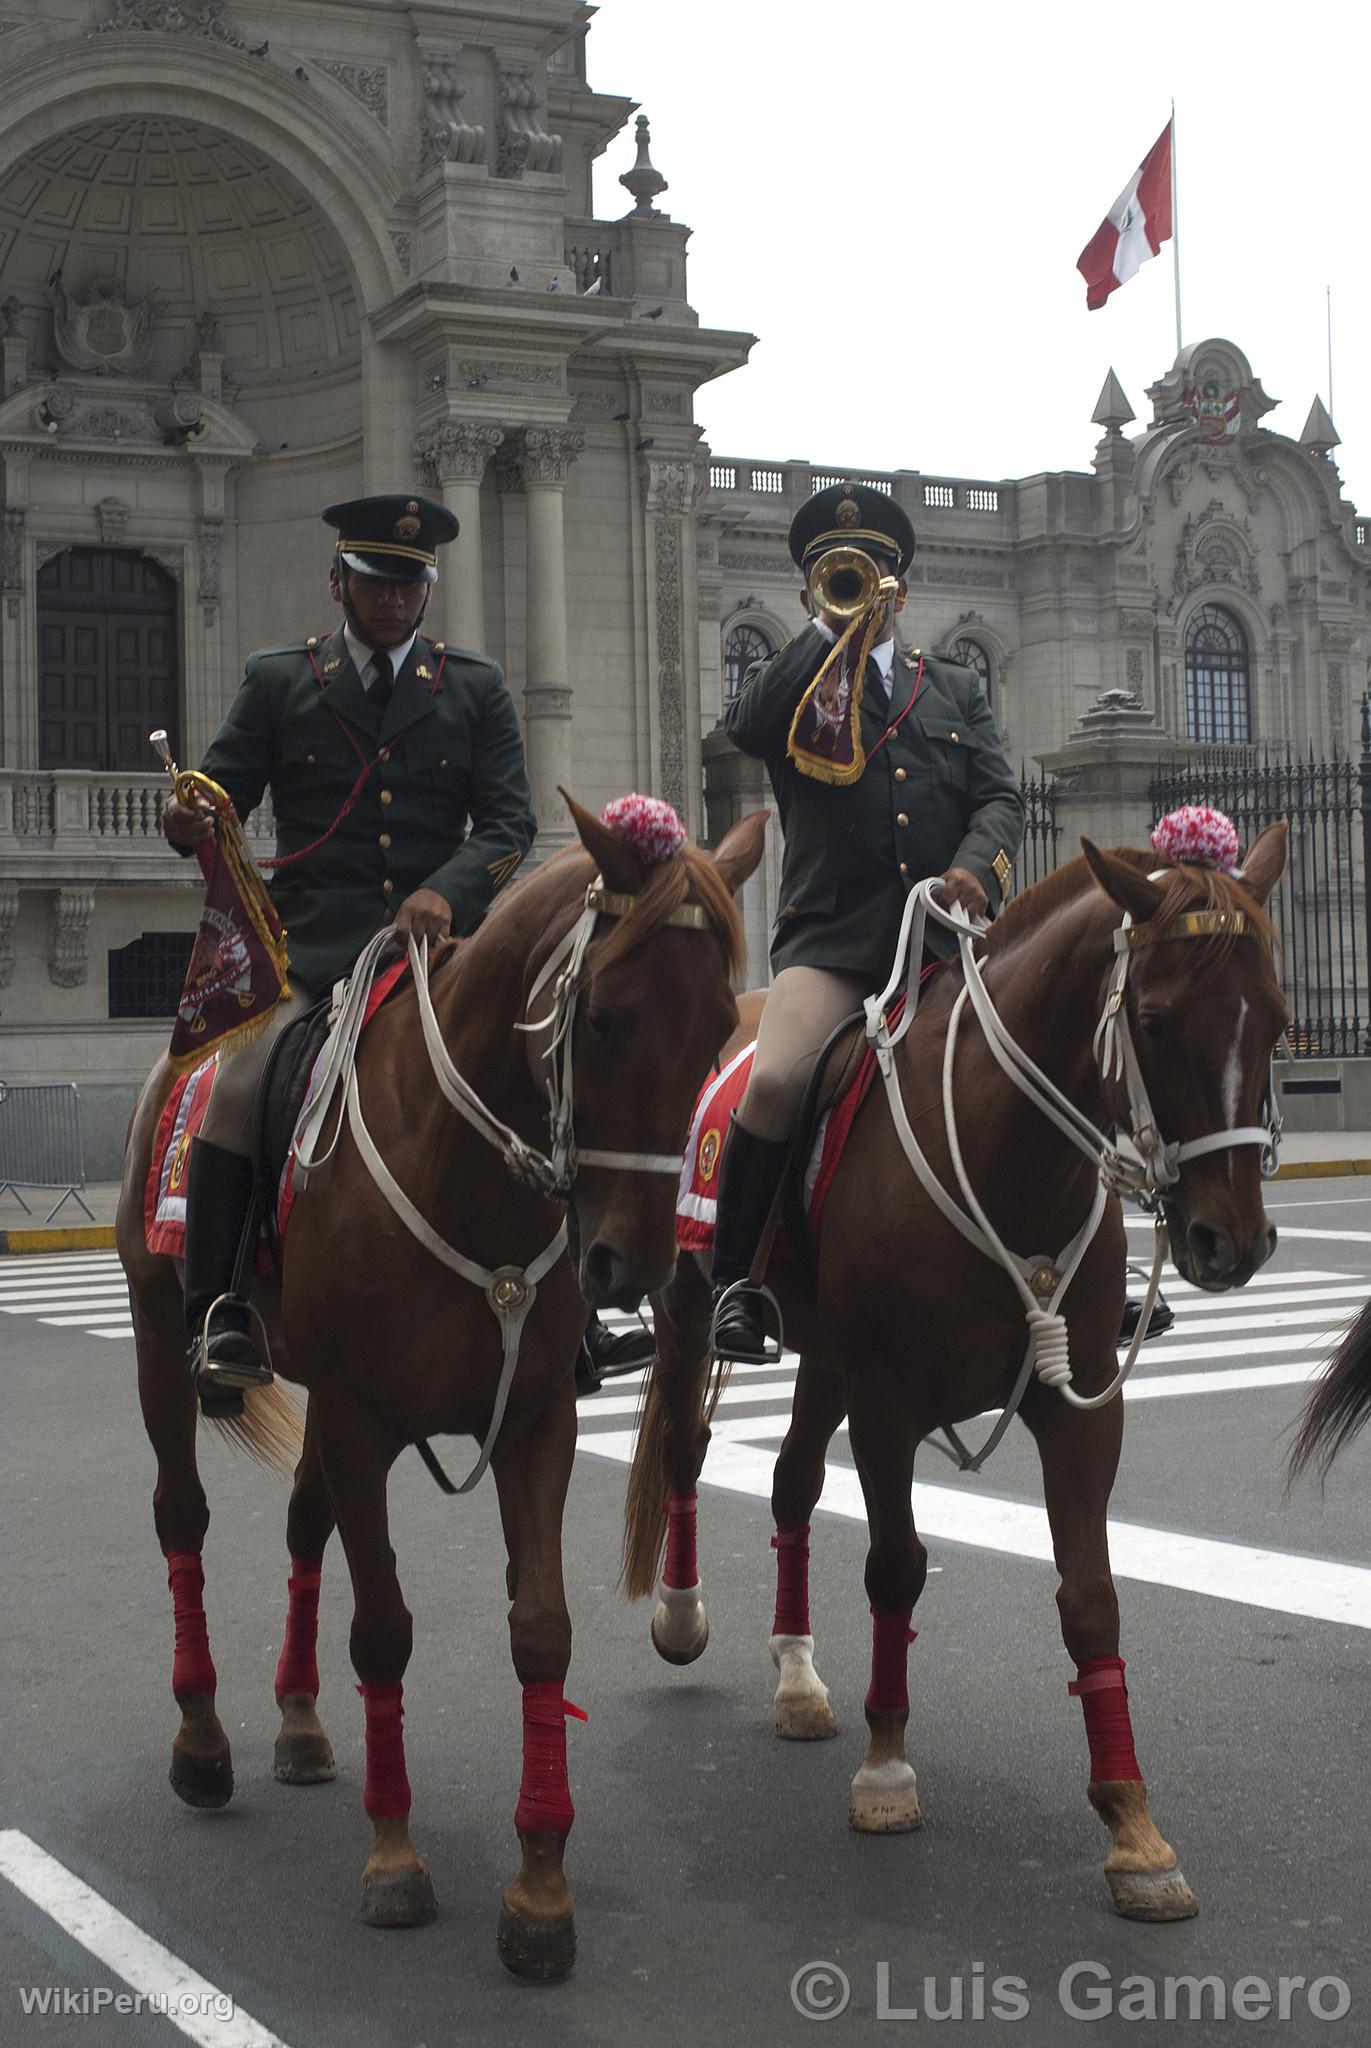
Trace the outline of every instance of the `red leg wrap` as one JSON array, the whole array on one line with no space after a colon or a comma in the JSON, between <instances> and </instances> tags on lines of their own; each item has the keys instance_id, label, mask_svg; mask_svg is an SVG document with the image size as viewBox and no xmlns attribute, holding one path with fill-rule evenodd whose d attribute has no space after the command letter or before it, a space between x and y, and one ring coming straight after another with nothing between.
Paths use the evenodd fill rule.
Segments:
<instances>
[{"instance_id":1,"label":"red leg wrap","mask_svg":"<svg viewBox=\"0 0 1371 2048\"><path fill-rule=\"evenodd\" d=\"M1117 1656L1088 1659L1077 1664L1077 1679L1068 1684L1068 1693L1081 1699L1090 1753L1091 1782L1142 1779L1135 1755L1123 1660Z\"/></svg>"},{"instance_id":2,"label":"red leg wrap","mask_svg":"<svg viewBox=\"0 0 1371 2048\"><path fill-rule=\"evenodd\" d=\"M542 1681L523 1686L523 1771L514 1825L521 1831L568 1833L575 1817L567 1780L565 1719L568 1715L584 1721L588 1716L565 1700L560 1681Z\"/></svg>"},{"instance_id":3,"label":"red leg wrap","mask_svg":"<svg viewBox=\"0 0 1371 2048\"><path fill-rule=\"evenodd\" d=\"M877 1712L908 1711L907 1650L917 1634L909 1627L913 1609L892 1612L873 1609L872 1676L865 1703L868 1710Z\"/></svg>"},{"instance_id":4,"label":"red leg wrap","mask_svg":"<svg viewBox=\"0 0 1371 2048\"><path fill-rule=\"evenodd\" d=\"M696 1542L697 1518L697 1494L692 1493L679 1495L668 1495L665 1510L668 1520L666 1555L663 1571L663 1583L674 1589L695 1587L699 1582Z\"/></svg>"},{"instance_id":5,"label":"red leg wrap","mask_svg":"<svg viewBox=\"0 0 1371 2048\"><path fill-rule=\"evenodd\" d=\"M278 1704L288 1695L306 1695L317 1699L319 1684L316 1653L318 1607L322 1564L292 1559L292 1568L288 1584L289 1603L284 1640L275 1678L275 1696Z\"/></svg>"},{"instance_id":6,"label":"red leg wrap","mask_svg":"<svg viewBox=\"0 0 1371 2048\"><path fill-rule=\"evenodd\" d=\"M360 1684L357 1689L364 1700L366 1721L365 1734L366 1760L364 1809L372 1820L407 1816L411 1806L411 1793L405 1765L403 1729L402 1685L379 1686Z\"/></svg>"},{"instance_id":7,"label":"red leg wrap","mask_svg":"<svg viewBox=\"0 0 1371 2048\"><path fill-rule=\"evenodd\" d=\"M810 1526L779 1525L770 1542L777 1553L777 1587L773 1635L807 1635L811 1634L808 1597L808 1579Z\"/></svg>"},{"instance_id":8,"label":"red leg wrap","mask_svg":"<svg viewBox=\"0 0 1371 2048\"><path fill-rule=\"evenodd\" d=\"M178 1696L189 1694L216 1694L217 1678L209 1649L207 1625L203 1604L204 1579L201 1553L188 1551L174 1551L167 1554L168 1580L174 1603L175 1643L173 1674L173 1693Z\"/></svg>"}]
</instances>

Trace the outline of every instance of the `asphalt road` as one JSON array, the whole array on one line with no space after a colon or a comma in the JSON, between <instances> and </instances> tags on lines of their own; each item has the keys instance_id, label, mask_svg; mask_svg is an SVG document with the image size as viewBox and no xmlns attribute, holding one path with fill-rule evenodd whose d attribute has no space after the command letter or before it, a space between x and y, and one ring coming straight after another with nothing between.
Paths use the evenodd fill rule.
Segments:
<instances>
[{"instance_id":1,"label":"asphalt road","mask_svg":"<svg viewBox=\"0 0 1371 2048\"><path fill-rule=\"evenodd\" d=\"M646 1612L615 1592L629 1397L623 1382L582 1403L583 1440L566 1521L567 1577L577 1640L567 1692L591 1717L568 1733L577 1817L566 1864L578 1901L579 1965L561 1987L529 1989L506 1976L494 1949L498 1885L517 1865L511 1818L519 1772L518 1689L507 1657L502 1549L492 1487L453 1504L409 1458L392 1482L394 1536L417 1644L405 1687L414 1838L431 1865L442 1912L431 1928L387 1935L360 1924L362 1725L346 1649L349 1602L341 1554L329 1552L321 1617L322 1711L340 1761L335 1785L291 1790L272 1783L273 1675L284 1602L284 1488L212 1443L202 1454L213 1510L205 1595L238 1789L225 1813L193 1814L169 1790L171 1611L149 1511L153 1475L108 1261L0 1261L3 1528L0 1861L22 1835L32 1867L72 1872L97 1898L52 1913L0 1875L0 2044L135 2048L185 2039L166 2018L113 2010L148 1936L234 2007L235 2019L199 2018L195 2038L241 2048L275 2037L289 2048L444 2048L449 2044L784 2042L849 2039L943 2032L1050 2047L1074 2037L1128 2043L1174 2027L1189 2042L1371 2040L1363 1850L1371 1830L1371 1532L1366 1511L1371 1445L1346 1454L1328 1487L1282 1499L1279 1460L1306 1374L1371 1281L1371 1180L1281 1184L1271 1200L1283 1242L1263 1281L1217 1308L1177 1292L1178 1329L1146 1352L1112 1509L1134 1723L1156 1817L1202 1901L1197 1921L1154 1929L1115 1918L1101 1873L1108 1838L1085 1803L1086 1747L1034 1514L1041 1501L1032 1446L1017 1428L976 1480L926 1454L917 1477L933 1567L911 1656L911 1745L927 1822L909 1837L860 1838L846 1828L846 1786L861 1754L870 1626L860 1581L865 1542L838 1440L831 1510L815 1518L813 1585L817 1656L843 1727L836 1743L781 1745L770 1730L768 1461L783 1421L782 1373L740 1380L701 1498L702 1567L713 1638L701 1663L674 1671L650 1650ZM1217 1978L1197 2020L1164 2018L1167 1978ZM109 1908L125 1919L122 1977L58 1924L79 1924L99 1952ZM90 2010L25 2010L48 1993ZM1074 1966L1074 2018L1060 1981Z\"/></svg>"}]
</instances>

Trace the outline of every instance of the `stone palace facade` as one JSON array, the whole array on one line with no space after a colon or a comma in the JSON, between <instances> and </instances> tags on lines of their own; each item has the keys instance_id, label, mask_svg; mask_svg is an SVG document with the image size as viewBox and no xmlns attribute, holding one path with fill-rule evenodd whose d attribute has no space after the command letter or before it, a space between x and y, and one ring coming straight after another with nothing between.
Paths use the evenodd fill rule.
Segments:
<instances>
[{"instance_id":1,"label":"stone palace facade","mask_svg":"<svg viewBox=\"0 0 1371 2048\"><path fill-rule=\"evenodd\" d=\"M544 852L568 836L558 783L595 806L634 786L669 796L700 834L760 800L760 777L712 732L748 661L787 638L802 619L784 531L803 496L844 472L710 452L694 422L696 390L746 363L750 335L702 328L687 299L686 228L666 214L643 120L622 219L592 217L591 165L635 111L587 82L587 9L576 0L434 0L0 0L0 1082L78 1081L93 1177L115 1171L123 1115L165 1034L199 899L157 830L163 783L146 743L156 725L192 763L219 721L252 650L329 628L324 503L368 490L426 487L461 519L427 629L502 661L521 712ZM1092 471L985 482L901 470L877 479L907 506L919 535L905 635L978 667L1014 759L1058 751L1105 690L1130 691L1154 715L1158 738L1350 745L1371 651L1371 533L1340 495L1332 423L1316 400L1298 442L1261 426L1269 401L1238 348L1218 340L1191 346L1149 392L1153 418L1140 432L1112 373L1093 413L1102 433ZM753 977L763 975L778 848L746 899Z\"/></svg>"}]
</instances>

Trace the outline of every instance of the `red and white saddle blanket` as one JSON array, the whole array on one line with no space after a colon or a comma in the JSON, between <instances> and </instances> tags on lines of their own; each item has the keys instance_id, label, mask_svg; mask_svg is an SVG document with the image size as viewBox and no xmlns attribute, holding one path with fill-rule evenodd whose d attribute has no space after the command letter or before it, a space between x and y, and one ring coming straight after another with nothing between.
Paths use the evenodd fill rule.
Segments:
<instances>
[{"instance_id":1,"label":"red and white saddle blanket","mask_svg":"<svg viewBox=\"0 0 1371 2048\"><path fill-rule=\"evenodd\" d=\"M184 1257L187 1176L191 1143L204 1124L219 1066L218 1054L176 1080L159 1124L145 1195L145 1233L149 1251L178 1258ZM282 1241L296 1196L293 1146L281 1175L277 1193L277 1232ZM409 969L406 959L378 976L368 999L362 1030ZM323 1057L322 1047L312 1070L296 1121L296 1131L313 1102ZM271 1271L271 1255L264 1237L258 1251L257 1271Z\"/></svg>"},{"instance_id":2,"label":"red and white saddle blanket","mask_svg":"<svg viewBox=\"0 0 1371 2048\"><path fill-rule=\"evenodd\" d=\"M743 1098L751 1070L755 1044L747 1046L707 1083L697 1101L686 1149L676 1208L676 1241L682 1251L711 1251L714 1243L719 1168L729 1132L731 1115ZM827 1193L856 1116L877 1072L875 1056L868 1048L851 1085L818 1124L805 1174L805 1198L811 1230L817 1232ZM784 1233L777 1238L777 1250L784 1250Z\"/></svg>"}]
</instances>

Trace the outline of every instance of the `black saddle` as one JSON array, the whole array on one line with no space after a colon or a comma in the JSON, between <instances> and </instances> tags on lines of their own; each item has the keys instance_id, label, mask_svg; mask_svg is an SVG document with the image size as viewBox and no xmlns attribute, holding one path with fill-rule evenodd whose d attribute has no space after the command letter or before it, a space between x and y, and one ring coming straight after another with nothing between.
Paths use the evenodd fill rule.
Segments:
<instances>
[{"instance_id":1,"label":"black saddle","mask_svg":"<svg viewBox=\"0 0 1371 2048\"><path fill-rule=\"evenodd\" d=\"M277 1193L292 1137L315 1060L327 1036L331 996L324 996L293 1020L278 1034L270 1049L259 1083L254 1106L252 1155L254 1165L256 1214L264 1229L274 1262L279 1268L281 1249L277 1225Z\"/></svg>"}]
</instances>

